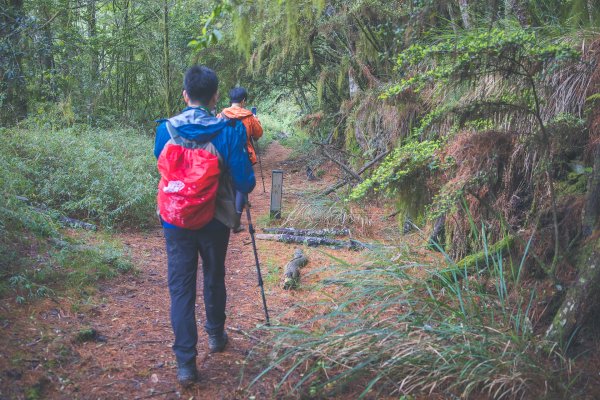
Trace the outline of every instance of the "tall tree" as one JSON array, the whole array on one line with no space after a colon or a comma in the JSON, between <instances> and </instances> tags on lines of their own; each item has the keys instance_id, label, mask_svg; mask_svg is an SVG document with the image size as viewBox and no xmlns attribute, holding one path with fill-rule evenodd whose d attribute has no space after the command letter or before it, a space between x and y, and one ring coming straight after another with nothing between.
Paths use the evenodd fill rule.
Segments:
<instances>
[{"instance_id":1,"label":"tall tree","mask_svg":"<svg viewBox=\"0 0 600 400\"><path fill-rule=\"evenodd\" d=\"M459 0L459 6L463 23L463 25L465 29L469 29L471 26L469 11L469 7L468 0Z\"/></svg>"},{"instance_id":2,"label":"tall tree","mask_svg":"<svg viewBox=\"0 0 600 400\"><path fill-rule=\"evenodd\" d=\"M23 10L23 0L0 0L1 8L4 12L0 12L0 91L0 102L1 108L5 111L0 112L0 122L5 123L13 123L26 116L27 112L27 100L25 76L22 65L22 61L24 54L22 39L22 32L25 26L25 16Z\"/></svg>"},{"instance_id":3,"label":"tall tree","mask_svg":"<svg viewBox=\"0 0 600 400\"><path fill-rule=\"evenodd\" d=\"M528 19L525 5L523 4L521 0L505 0L505 12L507 17L515 16L519 22L522 26L526 26L528 23Z\"/></svg>"},{"instance_id":4,"label":"tall tree","mask_svg":"<svg viewBox=\"0 0 600 400\"><path fill-rule=\"evenodd\" d=\"M166 115L170 115L173 109L173 105L171 85L171 67L170 60L169 37L169 5L167 0L164 0L163 9L163 53L164 57L163 66L165 98L164 97Z\"/></svg>"},{"instance_id":5,"label":"tall tree","mask_svg":"<svg viewBox=\"0 0 600 400\"><path fill-rule=\"evenodd\" d=\"M87 15L88 45L90 61L89 76L89 85L90 93L94 93L97 86L99 71L99 55L96 42L97 30L96 26L97 22L96 17L96 0L88 0L87 7ZM87 100L88 103L87 108L88 119L93 114L94 96L88 95Z\"/></svg>"}]
</instances>

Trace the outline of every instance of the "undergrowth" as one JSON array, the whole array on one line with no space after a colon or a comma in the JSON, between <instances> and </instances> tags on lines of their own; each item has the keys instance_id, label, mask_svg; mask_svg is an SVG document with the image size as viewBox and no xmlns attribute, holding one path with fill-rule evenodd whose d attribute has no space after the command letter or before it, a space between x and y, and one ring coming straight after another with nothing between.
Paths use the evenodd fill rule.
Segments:
<instances>
[{"instance_id":1,"label":"undergrowth","mask_svg":"<svg viewBox=\"0 0 600 400\"><path fill-rule=\"evenodd\" d=\"M3 139L0 145L0 163L3 168L3 181L10 182L14 194L26 198L34 204L47 206L70 217L97 222L106 227L122 224L141 226L146 225L153 219L157 177L155 161L152 155L152 140L131 129L117 128L110 130L95 129L81 124L53 131L49 127L23 123L21 127L2 130Z\"/></svg>"},{"instance_id":2,"label":"undergrowth","mask_svg":"<svg viewBox=\"0 0 600 400\"><path fill-rule=\"evenodd\" d=\"M97 232L64 234L56 219L52 214L31 207L13 199L0 207L0 298L13 297L18 304L37 298L53 296L57 290L64 291L82 291L99 280L113 277L119 274L131 271L133 267L125 253L121 244L105 235Z\"/></svg>"},{"instance_id":3,"label":"undergrowth","mask_svg":"<svg viewBox=\"0 0 600 400\"><path fill-rule=\"evenodd\" d=\"M265 136L258 143L261 148L265 147L274 140L282 140L292 135L295 130L294 126L299 114L299 108L294 102L284 98L282 94L273 94L259 103L257 110L257 116L261 123Z\"/></svg>"},{"instance_id":4,"label":"undergrowth","mask_svg":"<svg viewBox=\"0 0 600 400\"><path fill-rule=\"evenodd\" d=\"M339 270L318 284L325 291L335 291L336 296L327 296L328 311L296 326L273 326L274 339L269 344L270 362L251 384L255 383L272 371L284 371L276 388L276 396L282 393L323 397L347 395L372 398L382 395L403 396L442 395L446 397L510 399L550 395L567 398L574 378L569 375L570 361L563 358L557 346L536 336L536 288L519 284L523 262L505 266L501 255L486 253L486 275L464 271L460 274L440 273L438 265L425 265L405 253L401 257L405 262L391 261L392 257L373 254L378 260L367 267L358 267L337 260ZM423 270L426 276L415 277L414 269ZM461 268L448 261L455 270Z\"/></svg>"},{"instance_id":5,"label":"undergrowth","mask_svg":"<svg viewBox=\"0 0 600 400\"><path fill-rule=\"evenodd\" d=\"M99 280L109 278L132 269L120 243L100 232L65 231L60 223L62 215L87 220L109 227L127 223L143 226L152 218L155 192L153 172L155 168L151 155L151 141L133 131L124 129L100 130L78 125L54 131L48 124L38 125L33 121L26 121L20 127L0 130L4 139L0 144L0 185L3 189L0 199L0 297L13 296L19 304L29 299L53 295L56 290L82 290Z\"/></svg>"}]
</instances>

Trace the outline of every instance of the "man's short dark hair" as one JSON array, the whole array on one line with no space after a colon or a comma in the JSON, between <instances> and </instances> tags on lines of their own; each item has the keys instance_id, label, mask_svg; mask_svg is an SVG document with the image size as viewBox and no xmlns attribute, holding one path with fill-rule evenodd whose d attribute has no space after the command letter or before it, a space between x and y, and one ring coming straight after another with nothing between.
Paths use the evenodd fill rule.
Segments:
<instances>
[{"instance_id":1,"label":"man's short dark hair","mask_svg":"<svg viewBox=\"0 0 600 400\"><path fill-rule=\"evenodd\" d=\"M205 66L201 66L195 65L187 70L184 77L184 88L191 101L200 101L203 105L207 105L218 89L218 78L215 72L211 69Z\"/></svg>"},{"instance_id":2,"label":"man's short dark hair","mask_svg":"<svg viewBox=\"0 0 600 400\"><path fill-rule=\"evenodd\" d=\"M243 87L234 87L234 88L230 90L229 95L231 104L232 103L239 103L245 100L247 100L247 90Z\"/></svg>"}]
</instances>

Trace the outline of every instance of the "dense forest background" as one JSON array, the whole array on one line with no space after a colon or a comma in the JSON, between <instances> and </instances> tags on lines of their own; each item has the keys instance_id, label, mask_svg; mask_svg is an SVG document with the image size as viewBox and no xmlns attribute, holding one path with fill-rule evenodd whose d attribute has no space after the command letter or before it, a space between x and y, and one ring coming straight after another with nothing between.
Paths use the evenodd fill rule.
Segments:
<instances>
[{"instance_id":1,"label":"dense forest background","mask_svg":"<svg viewBox=\"0 0 600 400\"><path fill-rule=\"evenodd\" d=\"M597 265L600 255L600 2L596 0L493 1L463 0L441 1L205 0L0 0L0 121L3 200L0 210L2 273L8 287L39 288L34 278L20 271L28 261L20 261L26 241L23 231L47 238L58 235L52 217L38 215L40 204L63 215L113 228L148 224L153 202L155 173L148 145L156 121L182 109L181 84L184 69L197 62L214 68L220 77L221 107L226 105L226 92L236 84L246 86L270 133L297 136L300 151L335 160L345 172L338 184L319 196L346 207L380 201L394 208L399 230L419 230L432 251L439 251L449 263L420 290L441 286L455 292L474 276L503 277L493 289L510 312L505 326L516 330L524 354L530 342L538 339L545 355L570 346L581 331L589 332L600 280ZM335 358L336 346L320 351L337 359L329 366L352 365L351 372L388 365L379 358L366 366L353 357ZM305 338L298 350L306 362L310 346L322 345ZM431 382L414 388L430 388L438 375L419 376ZM415 365L425 365L431 358L413 359ZM384 381L387 375L376 373L374 382ZM458 295L455 306L467 314ZM307 155L309 167L319 160ZM541 300L532 302L534 289ZM492 322L480 315L483 326Z\"/></svg>"}]
</instances>

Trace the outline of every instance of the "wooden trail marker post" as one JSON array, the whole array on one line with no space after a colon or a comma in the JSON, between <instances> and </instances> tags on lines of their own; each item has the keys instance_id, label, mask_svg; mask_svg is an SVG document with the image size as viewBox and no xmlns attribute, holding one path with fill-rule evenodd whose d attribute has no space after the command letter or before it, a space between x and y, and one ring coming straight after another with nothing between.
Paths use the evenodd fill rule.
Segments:
<instances>
[{"instance_id":1,"label":"wooden trail marker post","mask_svg":"<svg viewBox=\"0 0 600 400\"><path fill-rule=\"evenodd\" d=\"M272 218L281 219L282 198L283 178L283 170L272 170L272 182L271 195L270 210L270 214Z\"/></svg>"}]
</instances>

